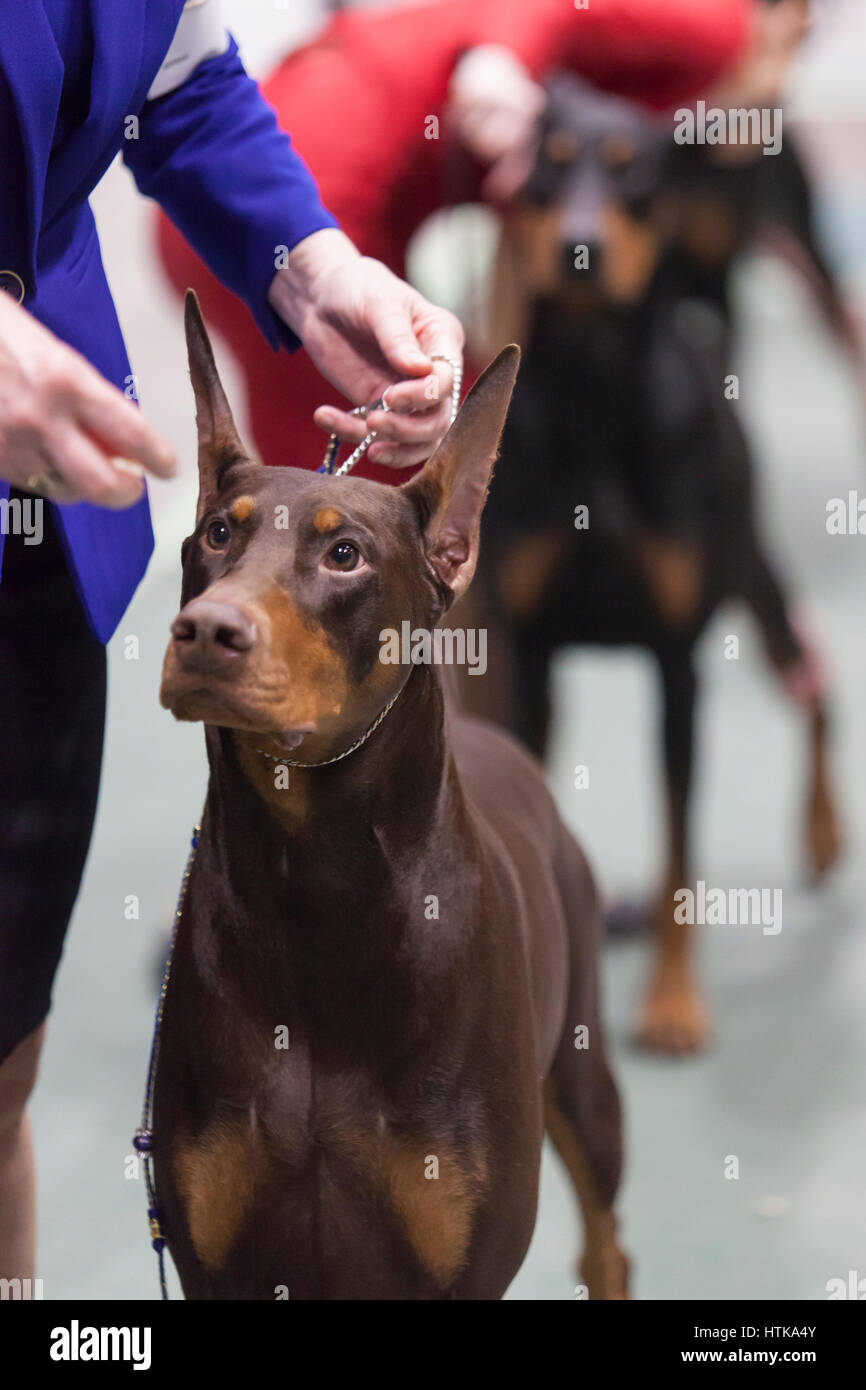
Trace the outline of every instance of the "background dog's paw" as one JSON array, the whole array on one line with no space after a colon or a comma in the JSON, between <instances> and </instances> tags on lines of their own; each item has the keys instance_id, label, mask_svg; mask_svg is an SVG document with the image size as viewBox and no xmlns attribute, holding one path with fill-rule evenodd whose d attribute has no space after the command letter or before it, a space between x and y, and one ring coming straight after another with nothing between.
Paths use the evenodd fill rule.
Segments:
<instances>
[{"instance_id":1,"label":"background dog's paw","mask_svg":"<svg viewBox=\"0 0 866 1390\"><path fill-rule=\"evenodd\" d=\"M605 1243L603 1249L593 1251L587 1250L578 1266L578 1276L588 1292L590 1301L624 1301L629 1299L630 1260L613 1238Z\"/></svg>"},{"instance_id":2,"label":"background dog's paw","mask_svg":"<svg viewBox=\"0 0 866 1390\"><path fill-rule=\"evenodd\" d=\"M642 1010L636 1030L636 1043L645 1050L668 1055L687 1055L703 1051L709 1043L711 1033L708 1013L697 991L686 983L673 984L659 980L651 988Z\"/></svg>"},{"instance_id":3,"label":"background dog's paw","mask_svg":"<svg viewBox=\"0 0 866 1390\"><path fill-rule=\"evenodd\" d=\"M812 875L816 879L820 879L832 869L840 858L844 843L836 811L829 797L822 797L815 800L810 808L806 829L806 846Z\"/></svg>"}]
</instances>

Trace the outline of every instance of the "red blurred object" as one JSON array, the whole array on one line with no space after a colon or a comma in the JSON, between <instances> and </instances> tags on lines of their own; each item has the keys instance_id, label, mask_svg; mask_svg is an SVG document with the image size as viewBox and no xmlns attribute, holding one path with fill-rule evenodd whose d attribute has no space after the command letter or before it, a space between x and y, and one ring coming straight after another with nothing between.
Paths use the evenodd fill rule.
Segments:
<instances>
[{"instance_id":1,"label":"red blurred object","mask_svg":"<svg viewBox=\"0 0 866 1390\"><path fill-rule=\"evenodd\" d=\"M412 234L437 208L478 198L481 170L462 157L441 128L438 138L427 138L431 116L442 118L451 72L462 53L479 44L500 43L510 48L536 77L556 67L568 67L599 86L660 109L695 95L740 53L747 39L751 2L742 0L593 0L585 11L564 0L441 0L437 3L339 14L314 42L288 55L262 89L316 176L324 202L359 248L404 275L406 250ZM244 304L217 282L163 215L158 230L160 256L177 292L195 288L208 324L227 339L244 373L256 449L265 463L316 468L321 461L326 436L312 422L312 410L334 395L302 350L290 360L266 346ZM385 482L403 481L409 474L363 462L356 472Z\"/></svg>"}]
</instances>

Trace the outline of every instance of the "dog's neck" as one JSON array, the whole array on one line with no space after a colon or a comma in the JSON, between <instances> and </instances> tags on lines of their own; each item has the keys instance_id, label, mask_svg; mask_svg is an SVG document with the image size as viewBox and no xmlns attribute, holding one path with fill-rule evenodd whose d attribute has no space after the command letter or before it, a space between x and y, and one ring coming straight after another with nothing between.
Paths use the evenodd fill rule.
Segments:
<instances>
[{"instance_id":1,"label":"dog's neck","mask_svg":"<svg viewBox=\"0 0 866 1390\"><path fill-rule=\"evenodd\" d=\"M443 693L437 671L428 666L416 666L391 711L366 742L343 760L324 767L296 768L276 763L255 750L255 741L237 737L231 730L211 727L206 731L210 770L206 825L220 835L223 845L254 852L254 845L267 846L299 865L306 854L315 852L318 862L331 857L344 868L354 855L374 852L373 839L389 855L411 854L434 832L443 814L443 805L455 791L447 752Z\"/></svg>"},{"instance_id":2,"label":"dog's neck","mask_svg":"<svg viewBox=\"0 0 866 1390\"><path fill-rule=\"evenodd\" d=\"M343 761L323 768L291 770L288 789L274 789L274 765L262 757L254 764L228 729L208 729L211 776L189 899L200 970L207 976L216 953L232 980L236 997L253 1017L268 1009L290 1010L296 1028L342 1047L350 1034L353 1048L379 1035L367 1009L358 1014L358 999L371 989L381 992L376 1015L389 1036L401 1036L419 1009L419 992L430 996L429 972L416 966L436 945L436 989L449 990L437 896L435 918L428 917L429 894L442 895L444 919L449 923L449 952L456 954L462 913L447 908L448 894L458 893L462 911L470 891L456 867L472 847L467 807L447 740L443 694L436 671L418 666L392 711L366 743Z\"/></svg>"}]
</instances>

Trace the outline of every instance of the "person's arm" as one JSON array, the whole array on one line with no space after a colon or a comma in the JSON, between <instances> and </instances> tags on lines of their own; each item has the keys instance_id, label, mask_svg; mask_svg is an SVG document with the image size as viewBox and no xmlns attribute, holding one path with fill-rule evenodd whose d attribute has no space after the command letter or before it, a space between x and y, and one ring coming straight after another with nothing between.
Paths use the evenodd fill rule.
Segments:
<instances>
[{"instance_id":1,"label":"person's arm","mask_svg":"<svg viewBox=\"0 0 866 1390\"><path fill-rule=\"evenodd\" d=\"M356 403L379 401L387 392L387 409L371 409L363 419L331 406L320 406L313 415L321 429L357 444L372 430L378 436L369 451L369 460L401 469L425 461L449 428L452 366L462 360L464 329L453 314L433 304L377 260L362 255L340 230L324 229L303 240L290 255L288 266L276 276L269 295L272 305L295 330L321 373ZM434 355L449 359L433 361Z\"/></svg>"},{"instance_id":2,"label":"person's arm","mask_svg":"<svg viewBox=\"0 0 866 1390\"><path fill-rule=\"evenodd\" d=\"M177 468L173 452L148 423L142 413L77 352L57 338L26 310L0 291L0 479L26 491L42 493L58 503L85 500L104 507L124 508L139 500L143 492L142 471L163 477L172 476Z\"/></svg>"},{"instance_id":3,"label":"person's arm","mask_svg":"<svg viewBox=\"0 0 866 1390\"><path fill-rule=\"evenodd\" d=\"M595 86L632 99L659 111L697 96L745 51L755 19L755 0L589 0L585 9L568 0L486 0L479 19L476 43L504 44L522 61L531 76L537 78L556 67L571 68Z\"/></svg>"},{"instance_id":4,"label":"person's arm","mask_svg":"<svg viewBox=\"0 0 866 1390\"><path fill-rule=\"evenodd\" d=\"M484 185L484 194L495 202L506 200L527 174L528 151L535 122L546 101L540 79L557 68L571 69L595 85L659 110L695 96L742 58L754 28L753 0L644 0L595 0L584 10L560 0L539 0L530 8L521 0L484 0L474 15L473 41L463 49L452 71L449 87L449 116L462 142L483 165L494 166Z\"/></svg>"},{"instance_id":5,"label":"person's arm","mask_svg":"<svg viewBox=\"0 0 866 1390\"><path fill-rule=\"evenodd\" d=\"M430 303L380 263L361 256L322 205L313 178L242 65L234 39L223 52L210 54L183 77L179 86L158 87L141 112L139 140L129 142L124 156L141 191L157 200L219 279L247 302L263 334L273 347L303 345L324 376L355 404L367 403L388 393L388 411L371 414L365 422L336 407L320 407L314 418L321 427L355 443L371 428L380 436L370 452L371 461L407 468L427 458L448 428L451 367L430 357L440 353L457 362L462 354L463 330L454 316Z\"/></svg>"},{"instance_id":6,"label":"person's arm","mask_svg":"<svg viewBox=\"0 0 866 1390\"><path fill-rule=\"evenodd\" d=\"M297 347L297 337L272 308L267 297L276 273L294 247L312 233L337 226L334 218L322 206L314 180L244 68L233 38L224 51L199 63L180 84L146 102L139 117L139 139L126 141L123 156L141 192L157 200L217 277L247 303L262 333L272 346Z\"/></svg>"}]
</instances>

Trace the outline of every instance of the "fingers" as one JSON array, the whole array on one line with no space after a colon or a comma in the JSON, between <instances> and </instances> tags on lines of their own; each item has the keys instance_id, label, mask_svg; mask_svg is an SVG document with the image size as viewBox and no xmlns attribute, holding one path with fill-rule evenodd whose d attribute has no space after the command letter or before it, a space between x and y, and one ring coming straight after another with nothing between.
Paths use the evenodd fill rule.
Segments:
<instances>
[{"instance_id":1,"label":"fingers","mask_svg":"<svg viewBox=\"0 0 866 1390\"><path fill-rule=\"evenodd\" d=\"M423 380L434 383L436 394L425 396L415 389L425 383L401 383L387 389L388 410L376 409L363 418L332 407L321 407L314 415L315 423L322 429L335 434L348 445L357 445L372 431L378 437L369 450L370 461L400 468L413 466L427 459L433 452L449 428L451 420L451 371L450 365L436 362L436 366L445 370Z\"/></svg>"},{"instance_id":2,"label":"fingers","mask_svg":"<svg viewBox=\"0 0 866 1390\"><path fill-rule=\"evenodd\" d=\"M73 504L83 499L74 487L63 482L59 474L54 473L53 469L49 469L45 474L41 474L35 469L20 481L20 486L23 491L34 493L56 503L65 504ZM41 486L44 477L46 485Z\"/></svg>"},{"instance_id":3,"label":"fingers","mask_svg":"<svg viewBox=\"0 0 866 1390\"><path fill-rule=\"evenodd\" d=\"M314 413L314 421L318 427L329 434L333 433L348 444L358 444L371 430L365 419L333 407L319 407Z\"/></svg>"},{"instance_id":4,"label":"fingers","mask_svg":"<svg viewBox=\"0 0 866 1390\"><path fill-rule=\"evenodd\" d=\"M367 427L375 431L378 439L403 444L436 444L447 430L450 423L450 405L443 404L435 414L415 415L397 413L396 411L374 411L367 416Z\"/></svg>"},{"instance_id":5,"label":"fingers","mask_svg":"<svg viewBox=\"0 0 866 1390\"><path fill-rule=\"evenodd\" d=\"M437 441L432 446L429 442L419 446L387 444L375 444L371 446L368 456L372 463L400 469L416 466L425 462L435 450Z\"/></svg>"},{"instance_id":6,"label":"fingers","mask_svg":"<svg viewBox=\"0 0 866 1390\"><path fill-rule=\"evenodd\" d=\"M130 507L144 494L143 471L169 478L178 467L172 450L147 422L137 407L106 381L83 356L55 337L23 308L0 303L0 477L63 504L83 500L111 508Z\"/></svg>"},{"instance_id":7,"label":"fingers","mask_svg":"<svg viewBox=\"0 0 866 1390\"><path fill-rule=\"evenodd\" d=\"M63 481L52 485L46 493L53 502L85 500L97 505L113 509L125 509L141 499L145 486L141 476L115 466L86 435L69 424L51 435L48 441L51 451L51 467Z\"/></svg>"},{"instance_id":8,"label":"fingers","mask_svg":"<svg viewBox=\"0 0 866 1390\"><path fill-rule=\"evenodd\" d=\"M363 418L333 406L321 406L314 414L315 424L353 446L362 442L371 431L381 436L370 448L371 461L408 468L430 456L448 429L455 368L449 362L436 359L446 357L461 363L464 332L458 319L448 311L433 305L415 290L403 283L377 262L362 260L359 264L368 282L362 326L369 343L363 389L367 405L374 393L387 397L387 409L372 410ZM383 361L399 379L393 382L382 368ZM353 383L347 394L354 395L360 384Z\"/></svg>"},{"instance_id":9,"label":"fingers","mask_svg":"<svg viewBox=\"0 0 866 1390\"><path fill-rule=\"evenodd\" d=\"M368 310L368 327L384 357L398 375L416 377L428 375L433 367L432 355L436 353L456 359L461 358L465 334L462 325L454 314L432 304L416 291L393 278L401 293L382 293L372 297Z\"/></svg>"},{"instance_id":10,"label":"fingers","mask_svg":"<svg viewBox=\"0 0 866 1390\"><path fill-rule=\"evenodd\" d=\"M374 429L378 437L370 446L368 457L371 462L401 468L411 467L423 462L433 453L449 427L451 411L440 407L435 413L424 417L412 417L391 412L374 411L365 419L329 408L323 408L315 413L315 423L330 433L336 433L348 448L357 445Z\"/></svg>"},{"instance_id":11,"label":"fingers","mask_svg":"<svg viewBox=\"0 0 866 1390\"><path fill-rule=\"evenodd\" d=\"M336 407L320 406L314 413L315 423L324 430L335 433L348 442L359 443L372 428L397 441L411 441L425 438L436 439L450 423L451 397L454 373L450 363L436 360L429 373L420 379L389 384L383 387L387 403L387 410L371 410L366 417L357 416Z\"/></svg>"},{"instance_id":12,"label":"fingers","mask_svg":"<svg viewBox=\"0 0 866 1390\"><path fill-rule=\"evenodd\" d=\"M72 408L74 418L101 447L108 456L131 460L155 476L166 478L174 476L177 470L177 461L172 449L147 422L140 410L95 372L88 371L77 381Z\"/></svg>"},{"instance_id":13,"label":"fingers","mask_svg":"<svg viewBox=\"0 0 866 1390\"><path fill-rule=\"evenodd\" d=\"M424 429L432 439L436 436L436 421L440 413L445 420L445 429L450 419L451 391L453 380L453 370L449 363L438 361L432 364L432 371L421 379L388 384L384 387L388 409L372 411L364 418L332 406L320 406L314 413L315 424L329 433L337 433L341 439L358 443L371 429L382 430L391 438L410 440L420 437ZM415 430L414 423L404 428L404 422L411 416L427 420Z\"/></svg>"},{"instance_id":14,"label":"fingers","mask_svg":"<svg viewBox=\"0 0 866 1390\"><path fill-rule=\"evenodd\" d=\"M462 362L465 334L461 321L451 312L432 305L418 295L414 305L417 336L421 348L431 356L437 355Z\"/></svg>"},{"instance_id":15,"label":"fingers","mask_svg":"<svg viewBox=\"0 0 866 1390\"><path fill-rule=\"evenodd\" d=\"M390 365L397 373L415 376L429 373L432 364L429 357L420 347L417 339L409 302L403 302L394 296L373 302L369 310L369 326L380 349Z\"/></svg>"},{"instance_id":16,"label":"fingers","mask_svg":"<svg viewBox=\"0 0 866 1390\"><path fill-rule=\"evenodd\" d=\"M432 412L444 403L450 407L451 392L453 381L453 369L449 362L437 360L432 365L432 371L422 379L398 382L387 387L386 396L389 413L402 414ZM460 350L446 354L456 361L460 361Z\"/></svg>"}]
</instances>

